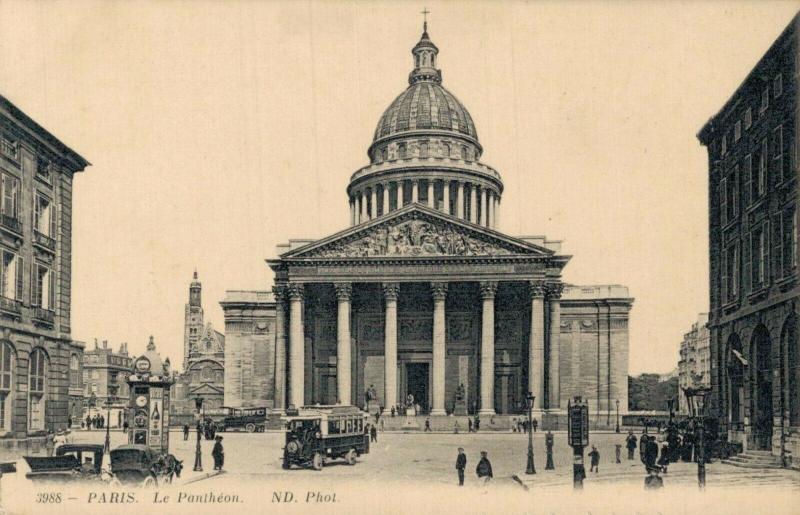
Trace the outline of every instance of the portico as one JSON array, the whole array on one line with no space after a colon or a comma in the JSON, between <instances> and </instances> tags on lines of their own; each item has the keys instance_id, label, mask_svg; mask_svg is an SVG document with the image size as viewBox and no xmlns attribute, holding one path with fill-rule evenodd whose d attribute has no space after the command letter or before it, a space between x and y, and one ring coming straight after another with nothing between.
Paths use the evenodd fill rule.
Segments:
<instances>
[{"instance_id":1,"label":"portico","mask_svg":"<svg viewBox=\"0 0 800 515\"><path fill-rule=\"evenodd\" d=\"M364 405L364 393L371 385L376 389L381 407L400 406L411 394L424 412L440 416L453 412L455 391L463 383L469 412L487 414L517 412L528 389L536 393L537 409L558 408L558 389L545 386L558 384L558 366L547 367L548 362L558 363L557 343L559 324L546 324L545 311L557 312L561 288L560 271L569 259L553 250L444 215L424 205L413 204L372 223L360 225L328 238L286 253L270 264L276 273L278 311L289 311L288 369L275 377L289 377L288 404L336 403Z\"/></svg>"}]
</instances>

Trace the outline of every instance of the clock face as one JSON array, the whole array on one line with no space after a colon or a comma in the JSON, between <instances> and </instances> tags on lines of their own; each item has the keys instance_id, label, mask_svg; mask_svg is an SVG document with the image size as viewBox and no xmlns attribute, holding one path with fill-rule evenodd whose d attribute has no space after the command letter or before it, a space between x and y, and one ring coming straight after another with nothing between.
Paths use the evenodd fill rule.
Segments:
<instances>
[{"instance_id":1,"label":"clock face","mask_svg":"<svg viewBox=\"0 0 800 515\"><path fill-rule=\"evenodd\" d=\"M141 395L136 398L136 405L140 407L144 407L147 403L147 398L143 395Z\"/></svg>"}]
</instances>

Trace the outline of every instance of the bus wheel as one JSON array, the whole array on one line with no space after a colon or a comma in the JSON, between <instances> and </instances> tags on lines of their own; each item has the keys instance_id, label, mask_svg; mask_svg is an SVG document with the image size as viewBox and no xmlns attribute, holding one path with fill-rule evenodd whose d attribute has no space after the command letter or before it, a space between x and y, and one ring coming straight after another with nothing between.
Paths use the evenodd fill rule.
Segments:
<instances>
[{"instance_id":1,"label":"bus wheel","mask_svg":"<svg viewBox=\"0 0 800 515\"><path fill-rule=\"evenodd\" d=\"M245 427L245 428L248 433L252 433L255 432L256 428L255 424L251 423L248 423Z\"/></svg>"},{"instance_id":2,"label":"bus wheel","mask_svg":"<svg viewBox=\"0 0 800 515\"><path fill-rule=\"evenodd\" d=\"M350 465L354 465L356 462L356 453L355 449L350 449L345 456L346 462Z\"/></svg>"},{"instance_id":3,"label":"bus wheel","mask_svg":"<svg viewBox=\"0 0 800 515\"><path fill-rule=\"evenodd\" d=\"M318 471L322 470L323 466L323 459L321 454L319 453L315 453L312 459L312 465L313 469Z\"/></svg>"}]
</instances>

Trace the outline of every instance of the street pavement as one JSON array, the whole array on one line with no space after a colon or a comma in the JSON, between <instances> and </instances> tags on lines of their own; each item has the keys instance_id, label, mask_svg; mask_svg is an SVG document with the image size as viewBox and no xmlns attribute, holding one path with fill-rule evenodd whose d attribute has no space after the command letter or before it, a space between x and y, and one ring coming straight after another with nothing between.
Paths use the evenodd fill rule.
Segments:
<instances>
[{"instance_id":1,"label":"street pavement","mask_svg":"<svg viewBox=\"0 0 800 515\"><path fill-rule=\"evenodd\" d=\"M278 432L256 433L221 433L225 450L225 474L205 478L214 465L211 455L213 442L202 440L203 473L192 472L197 434L192 432L188 441L184 441L181 432L172 432L170 444L171 452L184 461L184 475L170 488L196 492L238 493L243 514L258 506L275 506L290 493L296 498L287 510L303 506L345 512L356 506L370 512L406 513L412 511L445 511L461 506L461 513L496 512L500 506L506 512L526 512L534 505L536 513L700 513L766 513L790 513L800 497L800 472L785 470L755 470L738 468L716 462L707 465L707 489L700 495L696 485L696 463L673 463L664 477L665 488L661 491L645 493L642 488L645 473L637 452L634 460L628 461L623 447L621 464L614 463L614 445L624 443L625 434L593 433L589 438L601 454L599 474L589 473L586 458L587 477L581 495L572 495L572 449L567 446L565 433L555 433L554 471L544 471L546 459L544 435L536 432L534 440L536 475L525 475L527 435L520 433L474 433L470 434L422 433L379 433L377 443L372 443L370 453L361 457L353 467L340 460L331 462L321 471L294 468L288 472L281 468L283 434ZM492 464L495 478L489 486L480 485L474 473L482 450L487 451ZM458 446L464 447L468 458L465 488L458 488L454 465ZM30 487L22 484L26 467L23 461L16 478L6 475L0 483L1 492ZM100 431L79 431L74 433L74 442L102 443L105 435ZM119 432L112 432L112 448L125 442L125 436ZM194 505L192 513L213 513L213 506L204 504L200 510ZM742 498L744 491L753 493Z\"/></svg>"}]
</instances>

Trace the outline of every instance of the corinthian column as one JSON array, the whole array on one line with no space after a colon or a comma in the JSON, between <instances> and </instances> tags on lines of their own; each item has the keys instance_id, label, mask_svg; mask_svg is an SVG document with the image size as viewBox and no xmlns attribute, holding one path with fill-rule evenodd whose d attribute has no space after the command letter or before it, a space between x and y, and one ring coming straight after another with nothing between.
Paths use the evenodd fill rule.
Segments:
<instances>
[{"instance_id":1,"label":"corinthian column","mask_svg":"<svg viewBox=\"0 0 800 515\"><path fill-rule=\"evenodd\" d=\"M446 415L445 406L445 371L446 359L445 324L445 303L447 291L447 283L435 282L431 284L431 291L434 305L433 314L433 387L432 391L433 395L433 406L430 415Z\"/></svg>"},{"instance_id":2,"label":"corinthian column","mask_svg":"<svg viewBox=\"0 0 800 515\"><path fill-rule=\"evenodd\" d=\"M299 408L304 405L304 367L305 363L304 348L304 329L302 316L302 312L304 293L303 284L299 283L290 283L288 287L288 292L290 307L290 335L289 350L290 372L291 386L290 391L289 404Z\"/></svg>"},{"instance_id":3,"label":"corinthian column","mask_svg":"<svg viewBox=\"0 0 800 515\"><path fill-rule=\"evenodd\" d=\"M352 198L349 200L350 214L350 222L351 226L355 225L355 208L353 199Z\"/></svg>"},{"instance_id":4,"label":"corinthian column","mask_svg":"<svg viewBox=\"0 0 800 515\"><path fill-rule=\"evenodd\" d=\"M456 213L456 216L461 219L465 218L464 192L464 182L458 182L457 185Z\"/></svg>"},{"instance_id":5,"label":"corinthian column","mask_svg":"<svg viewBox=\"0 0 800 515\"><path fill-rule=\"evenodd\" d=\"M432 208L435 208L435 197L434 182L432 179L428 179L427 184L427 205Z\"/></svg>"},{"instance_id":6,"label":"corinthian column","mask_svg":"<svg viewBox=\"0 0 800 515\"><path fill-rule=\"evenodd\" d=\"M359 192L360 200L360 212L359 223L365 223L368 219L367 201L367 197L365 192Z\"/></svg>"},{"instance_id":7,"label":"corinthian column","mask_svg":"<svg viewBox=\"0 0 800 515\"><path fill-rule=\"evenodd\" d=\"M473 183L470 188L470 206L469 221L473 223L477 223L477 190L475 184Z\"/></svg>"},{"instance_id":8,"label":"corinthian column","mask_svg":"<svg viewBox=\"0 0 800 515\"><path fill-rule=\"evenodd\" d=\"M338 305L337 318L337 404L351 405L351 354L350 350L351 340L350 319L352 288L351 283L334 283Z\"/></svg>"},{"instance_id":9,"label":"corinthian column","mask_svg":"<svg viewBox=\"0 0 800 515\"><path fill-rule=\"evenodd\" d=\"M494 303L497 287L497 282L487 281L480 283L480 292L482 299L481 357L480 386L481 407L478 414L485 415L493 415L495 412L493 407L494 385Z\"/></svg>"},{"instance_id":10,"label":"corinthian column","mask_svg":"<svg viewBox=\"0 0 800 515\"><path fill-rule=\"evenodd\" d=\"M276 336L275 359L275 370L274 407L280 410L285 409L286 405L286 329L285 325L286 321L286 298L287 294L285 285L276 285L273 289L276 302Z\"/></svg>"},{"instance_id":11,"label":"corinthian column","mask_svg":"<svg viewBox=\"0 0 800 515\"><path fill-rule=\"evenodd\" d=\"M560 340L560 299L563 288L562 283L552 283L548 285L547 292L550 316L549 323L549 353L548 360L549 382L549 393L548 408L553 409L560 409L560 375L559 362Z\"/></svg>"},{"instance_id":12,"label":"corinthian column","mask_svg":"<svg viewBox=\"0 0 800 515\"><path fill-rule=\"evenodd\" d=\"M384 183L382 188L383 194L382 211L382 215L386 215L390 212L389 191L389 183Z\"/></svg>"},{"instance_id":13,"label":"corinthian column","mask_svg":"<svg viewBox=\"0 0 800 515\"><path fill-rule=\"evenodd\" d=\"M404 204L404 182L401 178L397 183L396 193L397 209L401 209Z\"/></svg>"},{"instance_id":14,"label":"corinthian column","mask_svg":"<svg viewBox=\"0 0 800 515\"><path fill-rule=\"evenodd\" d=\"M399 292L399 283L383 283L383 290L385 301L385 347L384 351L385 379L385 385L384 389L385 395L384 404L387 410L394 406L398 406L397 389L397 300Z\"/></svg>"},{"instance_id":15,"label":"corinthian column","mask_svg":"<svg viewBox=\"0 0 800 515\"><path fill-rule=\"evenodd\" d=\"M487 190L484 186L481 189L481 195L479 203L481 208L480 211L480 216L477 221L478 225L488 226L488 222L487 201Z\"/></svg>"},{"instance_id":16,"label":"corinthian column","mask_svg":"<svg viewBox=\"0 0 800 515\"><path fill-rule=\"evenodd\" d=\"M534 409L540 410L544 404L544 337L544 314L543 307L546 290L545 284L540 281L532 281L529 286L531 305L531 324L529 348L528 383L528 388L535 396Z\"/></svg>"},{"instance_id":17,"label":"corinthian column","mask_svg":"<svg viewBox=\"0 0 800 515\"><path fill-rule=\"evenodd\" d=\"M377 216L377 190L374 185L371 189L371 207L370 211L371 211L370 219L375 219Z\"/></svg>"},{"instance_id":18,"label":"corinthian column","mask_svg":"<svg viewBox=\"0 0 800 515\"><path fill-rule=\"evenodd\" d=\"M413 179L412 182L412 195L411 202L414 203L418 203L419 201L419 182L417 179Z\"/></svg>"}]
</instances>

